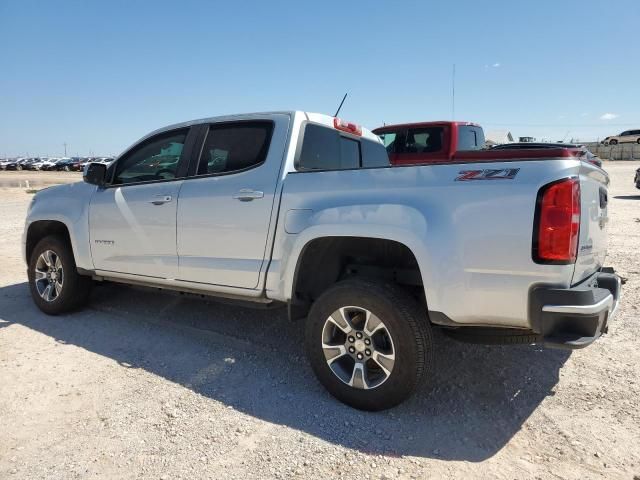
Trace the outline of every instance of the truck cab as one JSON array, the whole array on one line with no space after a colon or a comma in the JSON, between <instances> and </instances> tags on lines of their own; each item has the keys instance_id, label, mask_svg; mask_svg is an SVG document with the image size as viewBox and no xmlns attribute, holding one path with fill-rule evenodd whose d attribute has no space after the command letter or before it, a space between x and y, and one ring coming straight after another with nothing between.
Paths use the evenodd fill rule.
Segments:
<instances>
[{"instance_id":1,"label":"truck cab","mask_svg":"<svg viewBox=\"0 0 640 480\"><path fill-rule=\"evenodd\" d=\"M485 145L485 139L483 130L481 126L470 122L435 121L407 124L387 125L373 130L383 141L392 165L433 164L450 162L459 151L474 151L483 149Z\"/></svg>"}]
</instances>

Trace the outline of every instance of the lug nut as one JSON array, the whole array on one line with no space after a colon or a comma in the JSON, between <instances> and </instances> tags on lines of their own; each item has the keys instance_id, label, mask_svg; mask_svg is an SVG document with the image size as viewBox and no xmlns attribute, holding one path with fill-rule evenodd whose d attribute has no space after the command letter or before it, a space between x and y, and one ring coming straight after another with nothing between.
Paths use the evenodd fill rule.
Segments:
<instances>
[{"instance_id":1,"label":"lug nut","mask_svg":"<svg viewBox=\"0 0 640 480\"><path fill-rule=\"evenodd\" d=\"M363 359L363 357L362 353L358 353L357 356L358 359L361 360Z\"/></svg>"},{"instance_id":2,"label":"lug nut","mask_svg":"<svg viewBox=\"0 0 640 480\"><path fill-rule=\"evenodd\" d=\"M366 345L370 345L371 344L371 340L368 338L364 340L364 341Z\"/></svg>"},{"instance_id":3,"label":"lug nut","mask_svg":"<svg viewBox=\"0 0 640 480\"><path fill-rule=\"evenodd\" d=\"M353 343L355 342L355 338L353 336L349 336L348 338L349 342Z\"/></svg>"},{"instance_id":4,"label":"lug nut","mask_svg":"<svg viewBox=\"0 0 640 480\"><path fill-rule=\"evenodd\" d=\"M365 352L365 353L367 356L371 356L371 351L370 349L366 349Z\"/></svg>"},{"instance_id":5,"label":"lug nut","mask_svg":"<svg viewBox=\"0 0 640 480\"><path fill-rule=\"evenodd\" d=\"M352 346L349 347L349 352L353 354L354 352L355 354L355 348Z\"/></svg>"},{"instance_id":6,"label":"lug nut","mask_svg":"<svg viewBox=\"0 0 640 480\"><path fill-rule=\"evenodd\" d=\"M362 332L357 332L356 334L357 338L361 339L363 335L362 336Z\"/></svg>"}]
</instances>

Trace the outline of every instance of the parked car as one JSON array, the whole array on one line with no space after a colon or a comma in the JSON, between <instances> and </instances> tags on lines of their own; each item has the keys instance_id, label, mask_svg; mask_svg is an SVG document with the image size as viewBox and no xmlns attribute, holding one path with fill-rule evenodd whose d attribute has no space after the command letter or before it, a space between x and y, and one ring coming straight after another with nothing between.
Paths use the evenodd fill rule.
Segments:
<instances>
[{"instance_id":1,"label":"parked car","mask_svg":"<svg viewBox=\"0 0 640 480\"><path fill-rule=\"evenodd\" d=\"M64 158L59 159L52 168L52 170L61 171L70 171L72 166L74 162L74 160L68 157L64 157Z\"/></svg>"},{"instance_id":2,"label":"parked car","mask_svg":"<svg viewBox=\"0 0 640 480\"><path fill-rule=\"evenodd\" d=\"M602 161L599 157L595 155L583 145L578 144L556 143L534 143L521 142L517 143L511 143L492 146L491 151L512 150L516 150L520 151L527 150L523 154L528 156L530 150L542 149L543 150L548 150L569 149L573 155L600 167L602 166Z\"/></svg>"},{"instance_id":3,"label":"parked car","mask_svg":"<svg viewBox=\"0 0 640 480\"><path fill-rule=\"evenodd\" d=\"M46 159L41 158L37 158L34 163L32 167L36 170L41 170L46 161Z\"/></svg>"},{"instance_id":4,"label":"parked car","mask_svg":"<svg viewBox=\"0 0 640 480\"><path fill-rule=\"evenodd\" d=\"M88 159L84 158L76 158L72 164L71 166L71 170L74 171L82 171L84 166L84 164L88 162Z\"/></svg>"},{"instance_id":5,"label":"parked car","mask_svg":"<svg viewBox=\"0 0 640 480\"><path fill-rule=\"evenodd\" d=\"M28 158L22 165L24 170L27 170L36 171L40 169L40 163L38 158Z\"/></svg>"},{"instance_id":6,"label":"parked car","mask_svg":"<svg viewBox=\"0 0 640 480\"><path fill-rule=\"evenodd\" d=\"M374 129L373 132L381 138L389 155L390 160L393 165L422 164L433 164L449 162L463 151L477 151L484 148L485 140L482 127L474 123L466 122L435 121L406 124L388 125Z\"/></svg>"},{"instance_id":7,"label":"parked car","mask_svg":"<svg viewBox=\"0 0 640 480\"><path fill-rule=\"evenodd\" d=\"M26 158L16 158L18 159L13 159L9 161L6 165L5 169L8 170L16 170L20 171L24 169L24 166L27 160Z\"/></svg>"},{"instance_id":8,"label":"parked car","mask_svg":"<svg viewBox=\"0 0 640 480\"><path fill-rule=\"evenodd\" d=\"M636 143L640 144L640 129L633 130L628 130L621 133L619 135L606 137L601 143L605 145L616 145L620 143Z\"/></svg>"},{"instance_id":9,"label":"parked car","mask_svg":"<svg viewBox=\"0 0 640 480\"><path fill-rule=\"evenodd\" d=\"M57 186L37 192L28 209L22 244L33 302L45 313L55 315L80 307L88 300L92 281L112 281L230 298L263 306L287 305L291 320L305 318L305 343L310 363L321 383L338 399L358 409L377 410L391 407L406 399L433 367L435 327L459 339L480 343L539 344L561 348L583 348L596 340L613 320L620 293L620 278L604 266L607 243L609 177L605 171L562 148L563 156L556 160L523 159L518 151L485 151L477 163L456 161L391 168L383 143L368 130L336 118L305 112L280 112L218 117L170 126L151 133L110 164L90 163L84 170L84 182ZM161 162L152 170L138 168L158 155L167 156L167 145L177 161L173 178L161 172Z\"/></svg>"},{"instance_id":10,"label":"parked car","mask_svg":"<svg viewBox=\"0 0 640 480\"><path fill-rule=\"evenodd\" d=\"M636 188L640 189L640 168L636 169L634 181Z\"/></svg>"},{"instance_id":11,"label":"parked car","mask_svg":"<svg viewBox=\"0 0 640 480\"><path fill-rule=\"evenodd\" d=\"M53 157L45 160L41 165L41 170L45 171L49 171L55 168L55 165L59 159L60 158L53 158Z\"/></svg>"}]
</instances>

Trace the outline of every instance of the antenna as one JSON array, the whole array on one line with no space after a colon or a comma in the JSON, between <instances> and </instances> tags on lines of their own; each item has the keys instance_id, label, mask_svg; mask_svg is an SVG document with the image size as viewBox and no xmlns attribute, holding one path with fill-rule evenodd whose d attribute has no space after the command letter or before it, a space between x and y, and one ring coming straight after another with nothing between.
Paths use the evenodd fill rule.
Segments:
<instances>
[{"instance_id":1,"label":"antenna","mask_svg":"<svg viewBox=\"0 0 640 480\"><path fill-rule=\"evenodd\" d=\"M455 120L455 83L456 65L454 64L453 63L452 76L452 120Z\"/></svg>"},{"instance_id":2,"label":"antenna","mask_svg":"<svg viewBox=\"0 0 640 480\"><path fill-rule=\"evenodd\" d=\"M334 113L334 117L337 117L343 105L345 100L346 100L348 93L345 93L339 106L335 114Z\"/></svg>"}]
</instances>

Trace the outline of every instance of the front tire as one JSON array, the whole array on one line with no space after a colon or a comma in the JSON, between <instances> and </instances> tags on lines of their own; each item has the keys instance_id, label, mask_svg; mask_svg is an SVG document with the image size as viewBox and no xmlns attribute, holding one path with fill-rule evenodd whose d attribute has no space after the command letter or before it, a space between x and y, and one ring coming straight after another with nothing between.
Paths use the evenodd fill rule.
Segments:
<instances>
[{"instance_id":1,"label":"front tire","mask_svg":"<svg viewBox=\"0 0 640 480\"><path fill-rule=\"evenodd\" d=\"M327 290L316 300L311 309L306 323L306 350L312 367L320 382L337 399L357 409L375 411L391 408L402 402L412 394L421 380L428 377L433 363L433 344L431 330L425 310L405 291L395 284L378 282L373 280L354 279L338 283Z\"/></svg>"},{"instance_id":2,"label":"front tire","mask_svg":"<svg viewBox=\"0 0 640 480\"><path fill-rule=\"evenodd\" d=\"M49 236L41 239L33 250L29 261L28 272L29 284L32 297L39 309L49 315L56 315L77 309L86 303L90 293L92 281L89 277L78 275L71 246L58 236Z\"/></svg>"},{"instance_id":3,"label":"front tire","mask_svg":"<svg viewBox=\"0 0 640 480\"><path fill-rule=\"evenodd\" d=\"M618 141L616 140L610 140L609 144L612 145L617 145L618 143Z\"/></svg>"}]
</instances>

